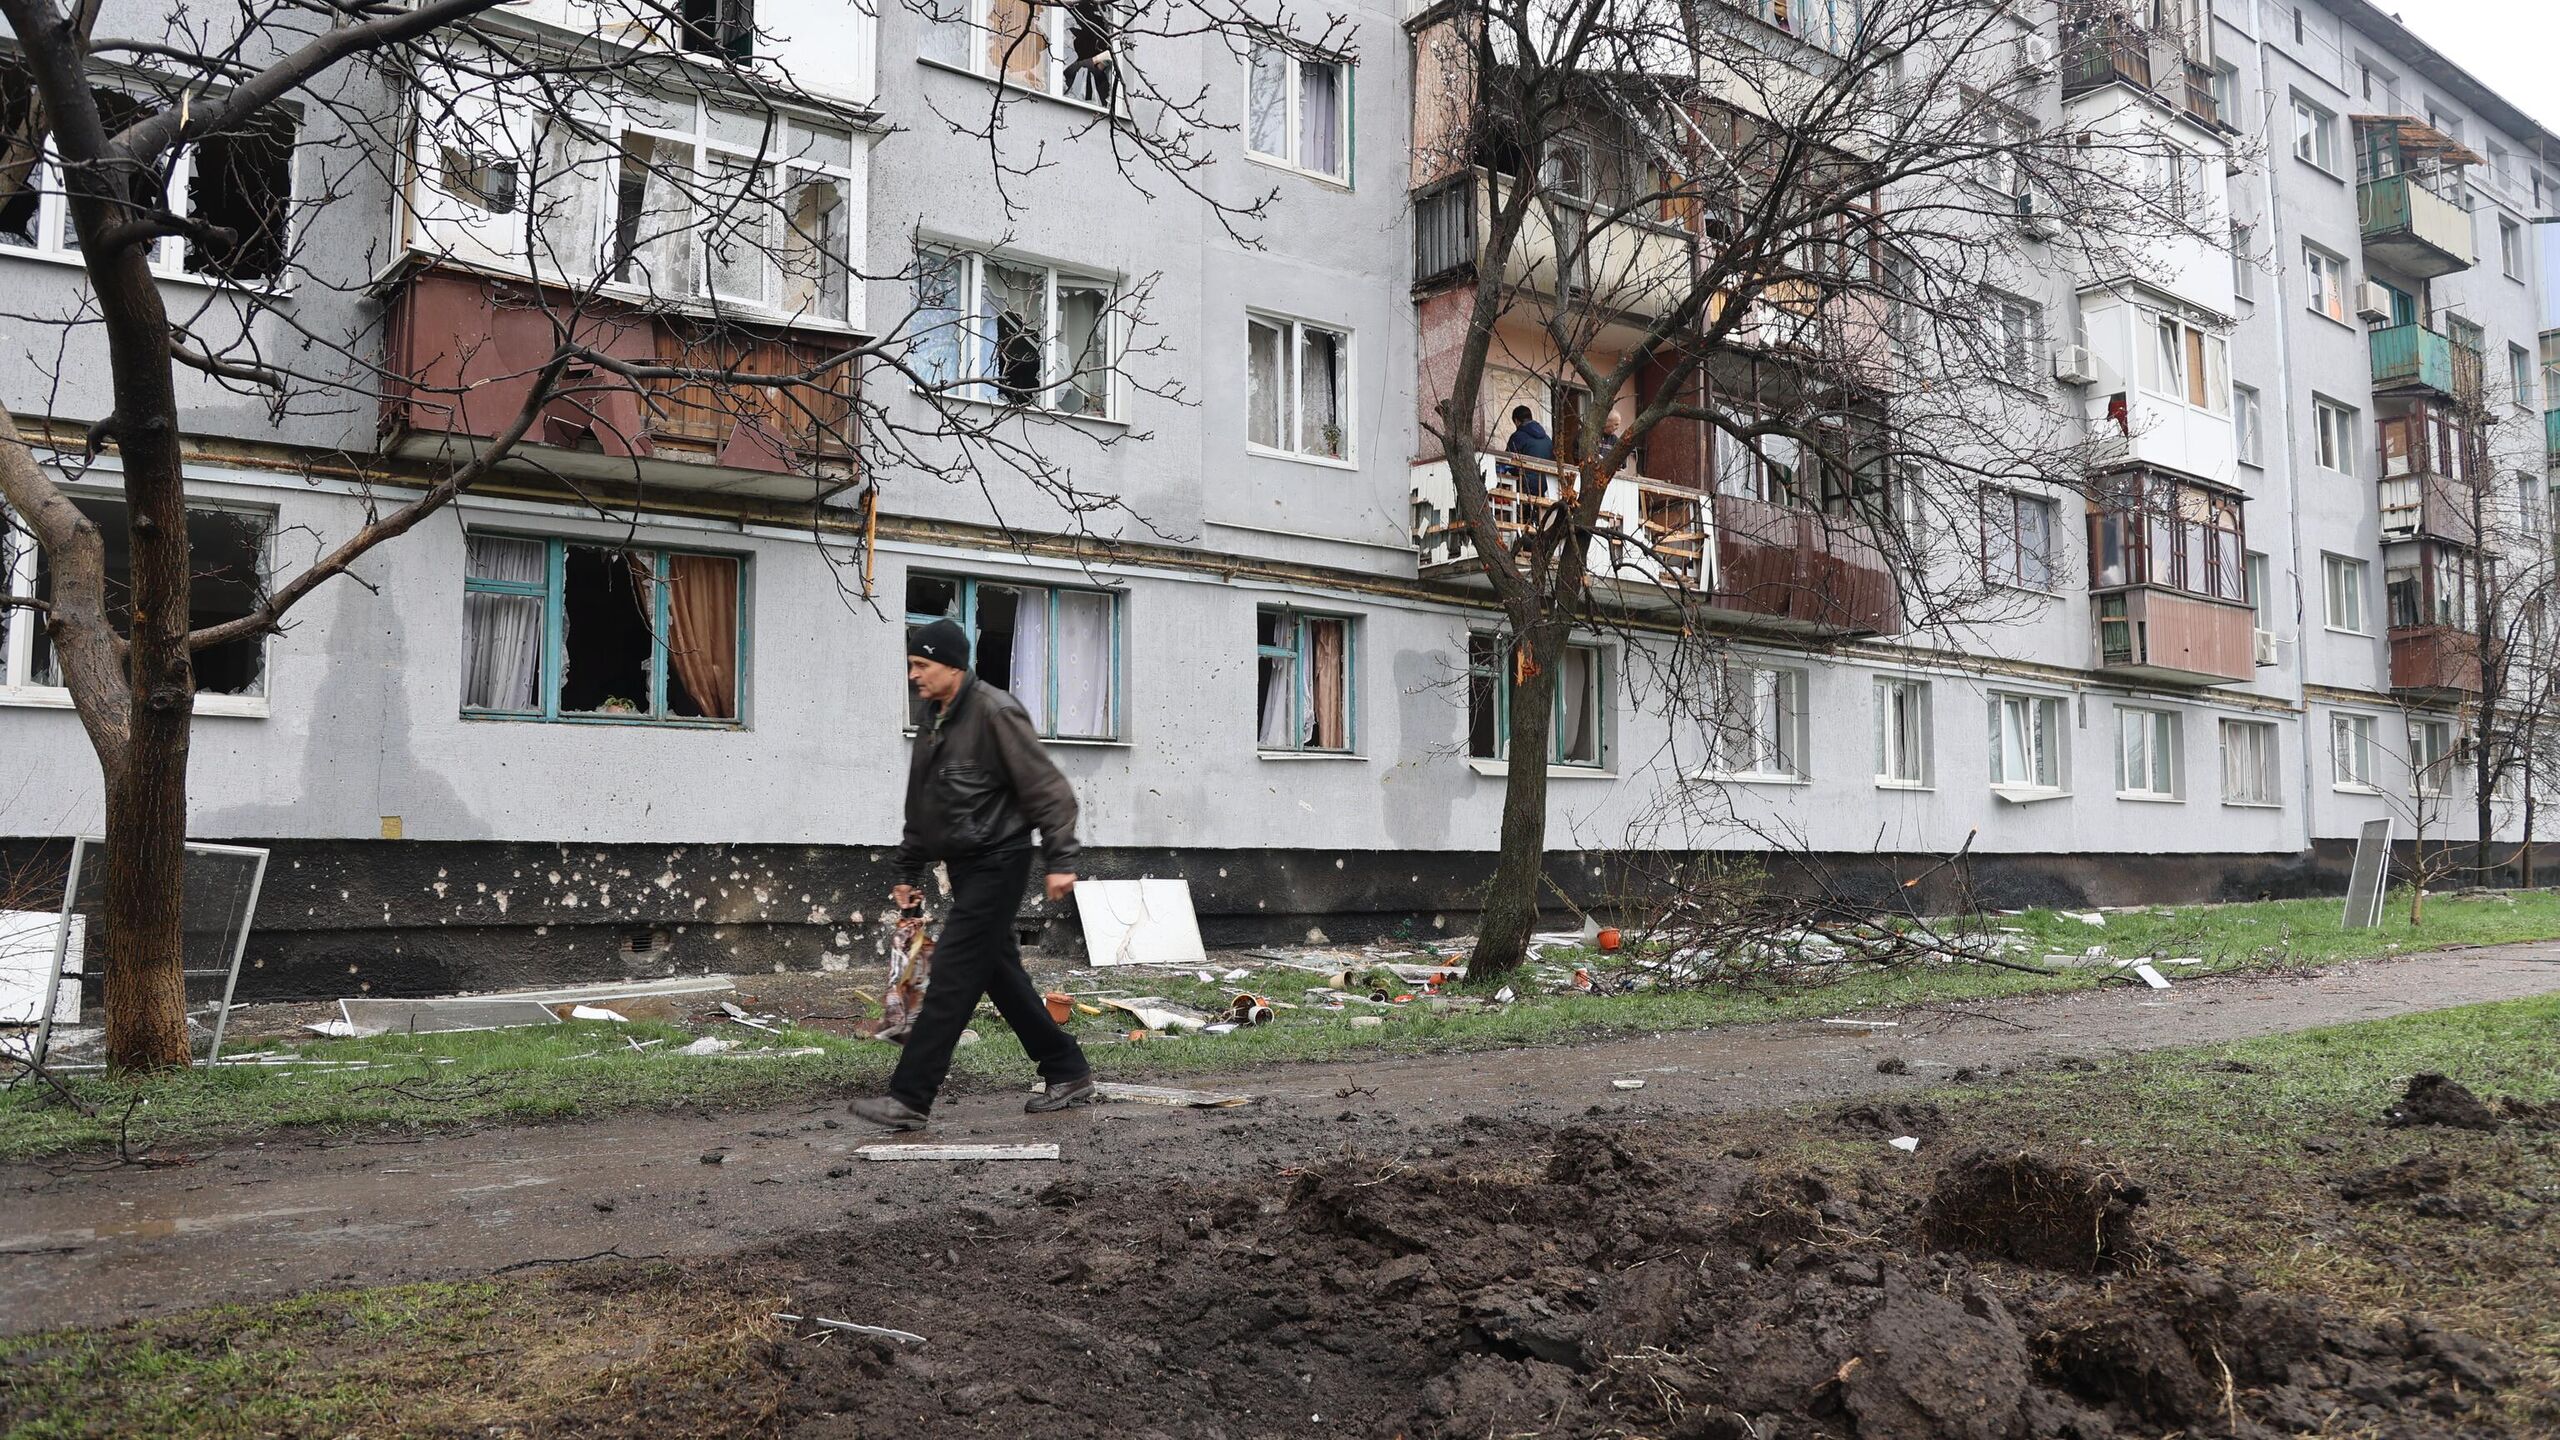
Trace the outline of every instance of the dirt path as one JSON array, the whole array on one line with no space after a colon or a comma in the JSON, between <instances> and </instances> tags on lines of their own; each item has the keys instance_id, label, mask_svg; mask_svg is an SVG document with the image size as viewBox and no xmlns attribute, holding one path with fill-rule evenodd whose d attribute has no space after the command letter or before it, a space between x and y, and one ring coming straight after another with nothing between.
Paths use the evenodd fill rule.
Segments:
<instances>
[{"instance_id":1,"label":"dirt path","mask_svg":"<svg viewBox=\"0 0 2560 1440\"><path fill-rule=\"evenodd\" d=\"M1025 1117L1013 1092L949 1100L933 1133L942 1140L1058 1140L1067 1156L1061 1164L867 1164L851 1152L880 1138L843 1118L839 1096L753 1112L633 1115L589 1123L476 1132L392 1143L278 1142L217 1151L184 1168L55 1174L34 1166L0 1168L0 1332L110 1322L129 1316L327 1288L482 1275L526 1262L595 1256L708 1256L819 1228L887 1226L919 1209L1014 1199L1067 1176L1103 1190L1289 1166L1346 1149L1423 1143L1472 1113L1551 1121L1598 1108L1659 1115L1745 1110L1943 1082L1956 1070L2218 1041L2560 991L2560 945L2539 943L2345 965L2302 978L2194 981L2167 992L2121 989L1944 1012L1911 1012L1883 1031L1809 1023L1728 1028L1566 1048L1295 1066L1193 1085L1247 1090L1263 1098L1250 1110L1189 1111L1125 1104L1058 1117ZM1910 1072L1897 1080L1874 1069L1887 1056L1903 1058Z\"/></svg>"}]
</instances>

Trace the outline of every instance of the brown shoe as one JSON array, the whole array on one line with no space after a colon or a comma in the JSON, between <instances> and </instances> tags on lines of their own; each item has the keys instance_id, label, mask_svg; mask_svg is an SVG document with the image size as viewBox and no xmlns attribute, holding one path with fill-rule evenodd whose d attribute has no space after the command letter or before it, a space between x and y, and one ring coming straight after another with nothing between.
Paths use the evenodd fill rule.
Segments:
<instances>
[{"instance_id":1,"label":"brown shoe","mask_svg":"<svg viewBox=\"0 0 2560 1440\"><path fill-rule=\"evenodd\" d=\"M929 1115L892 1096L882 1096L853 1101L849 1107L850 1113L857 1118L893 1131L912 1131L924 1129L929 1123Z\"/></svg>"},{"instance_id":2,"label":"brown shoe","mask_svg":"<svg viewBox=\"0 0 2560 1440\"><path fill-rule=\"evenodd\" d=\"M1042 1093L1032 1096L1025 1104L1026 1113L1049 1113L1099 1104L1102 1098L1096 1081L1089 1075L1072 1080L1050 1084Z\"/></svg>"}]
</instances>

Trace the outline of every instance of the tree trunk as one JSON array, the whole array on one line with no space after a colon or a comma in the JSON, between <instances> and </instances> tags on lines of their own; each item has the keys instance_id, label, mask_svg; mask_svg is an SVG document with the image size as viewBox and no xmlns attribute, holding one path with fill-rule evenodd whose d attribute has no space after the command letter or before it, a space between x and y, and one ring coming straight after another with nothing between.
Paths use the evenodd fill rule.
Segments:
<instances>
[{"instance_id":1,"label":"tree trunk","mask_svg":"<svg viewBox=\"0 0 2560 1440\"><path fill-rule=\"evenodd\" d=\"M1562 657L1564 626L1548 622L1517 646L1512 659L1518 680L1510 694L1508 755L1500 854L1487 891L1477 941L1467 972L1470 981L1510 975L1526 961L1528 942L1538 923L1547 817L1548 758L1552 741L1556 669ZM1535 667L1524 676L1516 668L1521 654L1530 655Z\"/></svg>"}]
</instances>

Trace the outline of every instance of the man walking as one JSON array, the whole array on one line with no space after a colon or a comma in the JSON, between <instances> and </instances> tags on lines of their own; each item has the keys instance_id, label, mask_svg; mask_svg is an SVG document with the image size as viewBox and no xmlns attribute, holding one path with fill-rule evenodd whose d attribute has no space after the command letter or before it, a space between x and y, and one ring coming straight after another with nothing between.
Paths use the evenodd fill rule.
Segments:
<instances>
[{"instance_id":1,"label":"man walking","mask_svg":"<svg viewBox=\"0 0 2560 1440\"><path fill-rule=\"evenodd\" d=\"M1045 894L1053 901L1064 898L1074 886L1076 801L1070 784L1048 759L1020 702L972 674L966 633L946 618L910 631L908 669L911 686L932 708L913 744L894 898L903 911L921 904L919 887L931 862L943 862L950 879L950 907L938 944L930 983L884 1097L855 1101L852 1114L894 1130L923 1129L958 1040L982 994L990 998L1048 1084L1024 1107L1035 1114L1092 1104L1100 1098L1086 1058L1074 1039L1053 1019L1022 963L1013 923L1030 874L1035 826L1046 856Z\"/></svg>"}]
</instances>

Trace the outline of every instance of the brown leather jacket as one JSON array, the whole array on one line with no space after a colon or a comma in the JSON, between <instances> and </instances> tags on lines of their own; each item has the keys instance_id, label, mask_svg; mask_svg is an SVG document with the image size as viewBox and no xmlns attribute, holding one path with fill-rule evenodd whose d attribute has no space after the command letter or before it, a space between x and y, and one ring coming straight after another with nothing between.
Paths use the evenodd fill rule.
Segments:
<instances>
[{"instance_id":1,"label":"brown leather jacket","mask_svg":"<svg viewBox=\"0 0 2560 1440\"><path fill-rule=\"evenodd\" d=\"M1027 845L1036 826L1045 850L1047 872L1072 872L1079 849L1075 829L1078 807L1071 785L1048 758L1024 708L1012 696L971 676L948 705L930 718L914 739L905 802L905 826L896 861L900 881L917 885L932 862L967 858Z\"/></svg>"}]
</instances>

